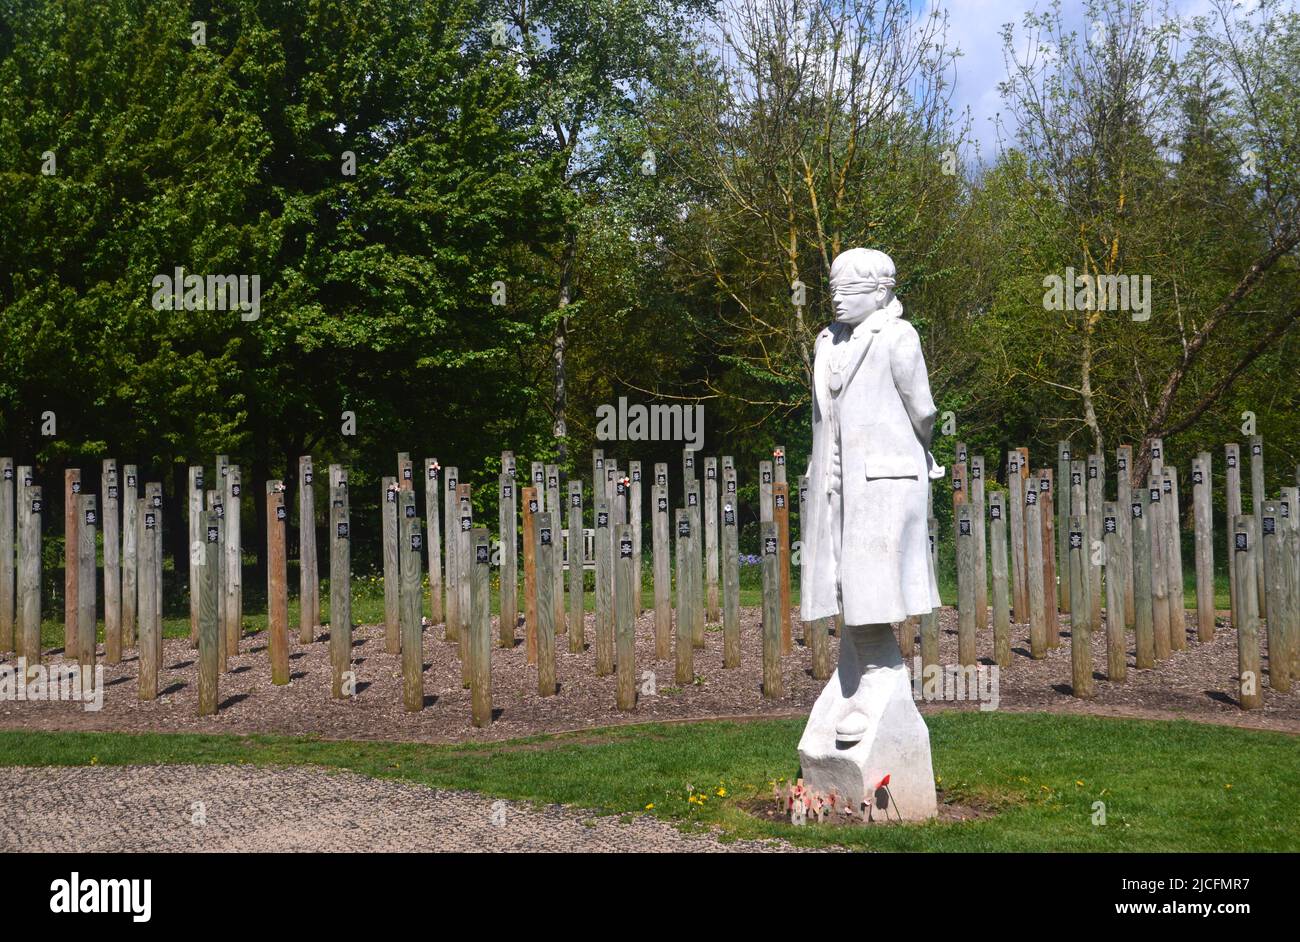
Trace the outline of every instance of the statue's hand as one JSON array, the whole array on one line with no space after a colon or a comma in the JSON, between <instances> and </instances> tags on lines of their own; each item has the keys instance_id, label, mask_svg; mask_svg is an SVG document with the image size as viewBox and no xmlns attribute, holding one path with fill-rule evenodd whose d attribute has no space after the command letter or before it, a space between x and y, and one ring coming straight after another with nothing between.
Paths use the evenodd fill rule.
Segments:
<instances>
[{"instance_id":1,"label":"statue's hand","mask_svg":"<svg viewBox=\"0 0 1300 942\"><path fill-rule=\"evenodd\" d=\"M945 475L945 467L937 465L932 453L927 451L927 456L928 478L932 480L942 479Z\"/></svg>"}]
</instances>

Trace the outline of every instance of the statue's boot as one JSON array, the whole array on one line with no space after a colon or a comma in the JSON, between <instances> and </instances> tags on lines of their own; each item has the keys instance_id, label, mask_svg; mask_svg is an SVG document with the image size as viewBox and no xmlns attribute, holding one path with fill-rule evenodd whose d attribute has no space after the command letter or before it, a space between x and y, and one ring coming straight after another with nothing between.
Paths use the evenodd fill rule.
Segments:
<instances>
[{"instance_id":1,"label":"statue's boot","mask_svg":"<svg viewBox=\"0 0 1300 942\"><path fill-rule=\"evenodd\" d=\"M904 820L921 820L935 816L937 807L928 731L912 697L911 679L889 624L846 626L841 636L838 668L816 701L798 747L805 787L825 795L833 792L859 811L865 799L875 802L874 818L901 816ZM879 785L888 774L888 792ZM890 794L895 806L887 809Z\"/></svg>"}]
</instances>

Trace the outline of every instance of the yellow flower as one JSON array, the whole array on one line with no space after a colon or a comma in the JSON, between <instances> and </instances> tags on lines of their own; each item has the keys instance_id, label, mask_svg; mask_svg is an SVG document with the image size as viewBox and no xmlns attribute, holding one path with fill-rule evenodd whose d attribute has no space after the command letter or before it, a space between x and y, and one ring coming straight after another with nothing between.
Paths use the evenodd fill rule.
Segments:
<instances>
[{"instance_id":1,"label":"yellow flower","mask_svg":"<svg viewBox=\"0 0 1300 942\"><path fill-rule=\"evenodd\" d=\"M725 797L727 793L725 787L719 787L716 792L717 797Z\"/></svg>"},{"instance_id":2,"label":"yellow flower","mask_svg":"<svg viewBox=\"0 0 1300 942\"><path fill-rule=\"evenodd\" d=\"M652 802L648 804L647 804L645 808L645 810L653 810L655 806L656 805Z\"/></svg>"},{"instance_id":3,"label":"yellow flower","mask_svg":"<svg viewBox=\"0 0 1300 942\"><path fill-rule=\"evenodd\" d=\"M1231 789L1232 787L1231 783L1228 783L1224 785L1225 790L1226 789Z\"/></svg>"},{"instance_id":4,"label":"yellow flower","mask_svg":"<svg viewBox=\"0 0 1300 942\"><path fill-rule=\"evenodd\" d=\"M1081 780L1076 780L1076 786L1083 786L1084 782Z\"/></svg>"}]
</instances>

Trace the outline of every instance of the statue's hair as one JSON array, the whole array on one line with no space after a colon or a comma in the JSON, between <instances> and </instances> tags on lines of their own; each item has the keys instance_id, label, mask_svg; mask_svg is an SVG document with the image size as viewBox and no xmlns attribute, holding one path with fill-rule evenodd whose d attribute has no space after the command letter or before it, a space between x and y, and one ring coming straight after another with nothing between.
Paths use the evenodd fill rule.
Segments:
<instances>
[{"instance_id":1,"label":"statue's hair","mask_svg":"<svg viewBox=\"0 0 1300 942\"><path fill-rule=\"evenodd\" d=\"M891 289L895 283L895 267L891 258L880 250L859 247L842 251L832 262L830 277L832 289L853 293L875 290L881 284Z\"/></svg>"}]
</instances>

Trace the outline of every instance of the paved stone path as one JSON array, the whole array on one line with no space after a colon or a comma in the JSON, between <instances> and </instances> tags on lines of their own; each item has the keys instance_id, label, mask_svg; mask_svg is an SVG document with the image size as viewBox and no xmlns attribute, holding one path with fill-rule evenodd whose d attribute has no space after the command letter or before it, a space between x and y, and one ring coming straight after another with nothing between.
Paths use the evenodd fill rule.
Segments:
<instances>
[{"instance_id":1,"label":"paved stone path","mask_svg":"<svg viewBox=\"0 0 1300 942\"><path fill-rule=\"evenodd\" d=\"M684 835L666 822L640 815L624 823L618 816L596 816L554 805L538 809L522 803L493 800L474 793L442 790L315 767L195 766L0 767L0 851L120 852L125 851L481 851L678 852L778 851L795 849L781 842L721 842L709 835Z\"/></svg>"}]
</instances>

